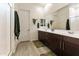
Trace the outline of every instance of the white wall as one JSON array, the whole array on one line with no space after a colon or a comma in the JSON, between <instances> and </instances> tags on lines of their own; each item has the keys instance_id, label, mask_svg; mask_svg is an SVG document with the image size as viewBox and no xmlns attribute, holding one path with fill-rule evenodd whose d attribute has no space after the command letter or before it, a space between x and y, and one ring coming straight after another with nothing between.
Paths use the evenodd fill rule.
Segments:
<instances>
[{"instance_id":1,"label":"white wall","mask_svg":"<svg viewBox=\"0 0 79 59\"><path fill-rule=\"evenodd\" d=\"M0 55L8 55L10 51L10 5L9 7L8 3L0 3Z\"/></svg>"},{"instance_id":2,"label":"white wall","mask_svg":"<svg viewBox=\"0 0 79 59\"><path fill-rule=\"evenodd\" d=\"M70 4L69 9L69 17L71 26L71 30L78 31L79 31L79 26L78 28L79 24L79 4Z\"/></svg>"}]
</instances>

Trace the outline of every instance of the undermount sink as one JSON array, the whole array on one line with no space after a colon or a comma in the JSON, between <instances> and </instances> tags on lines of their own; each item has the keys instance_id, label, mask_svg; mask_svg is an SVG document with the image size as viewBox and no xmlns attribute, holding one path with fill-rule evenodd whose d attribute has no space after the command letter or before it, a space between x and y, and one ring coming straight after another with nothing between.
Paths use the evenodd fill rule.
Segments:
<instances>
[{"instance_id":1,"label":"undermount sink","mask_svg":"<svg viewBox=\"0 0 79 59\"><path fill-rule=\"evenodd\" d=\"M74 32L70 31L67 32L70 34L74 34Z\"/></svg>"},{"instance_id":2,"label":"undermount sink","mask_svg":"<svg viewBox=\"0 0 79 59\"><path fill-rule=\"evenodd\" d=\"M54 29L47 29L47 31L54 31Z\"/></svg>"},{"instance_id":3,"label":"undermount sink","mask_svg":"<svg viewBox=\"0 0 79 59\"><path fill-rule=\"evenodd\" d=\"M54 31L54 29L51 29L51 31Z\"/></svg>"}]
</instances>

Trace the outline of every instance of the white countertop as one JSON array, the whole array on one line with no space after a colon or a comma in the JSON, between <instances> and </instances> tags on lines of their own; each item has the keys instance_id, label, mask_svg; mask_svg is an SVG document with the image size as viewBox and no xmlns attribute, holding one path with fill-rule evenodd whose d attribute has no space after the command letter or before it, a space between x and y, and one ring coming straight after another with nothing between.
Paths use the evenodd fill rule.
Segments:
<instances>
[{"instance_id":1,"label":"white countertop","mask_svg":"<svg viewBox=\"0 0 79 59\"><path fill-rule=\"evenodd\" d=\"M46 32L58 34L71 37L78 38L79 38L79 31L74 31L64 30L60 30L54 29L54 31L53 31L49 29L45 30L47 29L37 29L40 31L45 31ZM68 32L73 32L73 34L72 34Z\"/></svg>"}]
</instances>

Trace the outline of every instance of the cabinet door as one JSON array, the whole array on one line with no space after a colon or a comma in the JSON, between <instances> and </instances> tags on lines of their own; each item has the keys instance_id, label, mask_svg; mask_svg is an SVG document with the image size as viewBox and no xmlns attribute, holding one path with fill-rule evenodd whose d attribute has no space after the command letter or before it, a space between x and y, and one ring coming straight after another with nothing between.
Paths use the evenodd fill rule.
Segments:
<instances>
[{"instance_id":1,"label":"cabinet door","mask_svg":"<svg viewBox=\"0 0 79 59\"><path fill-rule=\"evenodd\" d=\"M44 33L42 31L38 31L38 38L41 42L44 38Z\"/></svg>"},{"instance_id":2,"label":"cabinet door","mask_svg":"<svg viewBox=\"0 0 79 59\"><path fill-rule=\"evenodd\" d=\"M62 55L62 41L63 37L61 35L57 35L57 45L56 50L56 54L60 56Z\"/></svg>"},{"instance_id":3,"label":"cabinet door","mask_svg":"<svg viewBox=\"0 0 79 59\"><path fill-rule=\"evenodd\" d=\"M47 33L42 31L38 31L38 39L43 43L46 45L48 45L47 42L46 37L47 39L47 34L46 36Z\"/></svg>"},{"instance_id":4,"label":"cabinet door","mask_svg":"<svg viewBox=\"0 0 79 59\"><path fill-rule=\"evenodd\" d=\"M48 33L48 44L49 46L48 47L54 52L58 55L61 55L61 46L62 40L62 36L56 34Z\"/></svg>"},{"instance_id":5,"label":"cabinet door","mask_svg":"<svg viewBox=\"0 0 79 59\"><path fill-rule=\"evenodd\" d=\"M79 39L68 37L64 37L63 44L63 55L68 56L79 56Z\"/></svg>"},{"instance_id":6,"label":"cabinet door","mask_svg":"<svg viewBox=\"0 0 79 59\"><path fill-rule=\"evenodd\" d=\"M57 42L56 35L52 34L53 33L48 33L48 42L49 46L52 50L53 51L55 52L57 46Z\"/></svg>"},{"instance_id":7,"label":"cabinet door","mask_svg":"<svg viewBox=\"0 0 79 59\"><path fill-rule=\"evenodd\" d=\"M59 36L61 35L51 33L39 31L38 33L40 33L38 35L40 36L38 36L40 41L42 42L49 48L58 55L61 55L61 50L62 46L61 48L62 42L62 36Z\"/></svg>"}]
</instances>

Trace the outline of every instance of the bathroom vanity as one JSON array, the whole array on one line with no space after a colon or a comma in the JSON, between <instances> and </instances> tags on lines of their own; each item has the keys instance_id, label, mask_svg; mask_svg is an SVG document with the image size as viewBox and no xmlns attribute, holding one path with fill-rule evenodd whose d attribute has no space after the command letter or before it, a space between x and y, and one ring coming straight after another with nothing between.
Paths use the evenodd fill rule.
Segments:
<instances>
[{"instance_id":1,"label":"bathroom vanity","mask_svg":"<svg viewBox=\"0 0 79 59\"><path fill-rule=\"evenodd\" d=\"M79 56L79 32L77 31L72 34L73 33L69 33L69 31L65 30L53 30L55 31L49 30L39 29L38 32L38 39L49 48L56 54L59 56Z\"/></svg>"}]
</instances>

